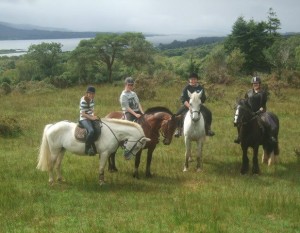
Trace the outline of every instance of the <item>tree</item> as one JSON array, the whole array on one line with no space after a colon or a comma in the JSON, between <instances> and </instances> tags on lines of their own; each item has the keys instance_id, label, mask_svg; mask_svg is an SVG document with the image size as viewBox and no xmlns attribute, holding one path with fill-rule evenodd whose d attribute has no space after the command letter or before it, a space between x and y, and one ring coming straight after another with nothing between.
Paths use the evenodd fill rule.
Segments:
<instances>
[{"instance_id":1,"label":"tree","mask_svg":"<svg viewBox=\"0 0 300 233\"><path fill-rule=\"evenodd\" d=\"M144 65L148 65L152 63L153 61L152 57L153 57L155 51L152 44L149 42L145 40L145 38L142 33L126 33L122 35L127 43L127 46L124 52L124 57L123 55L122 61L126 66L130 66L136 69L141 69Z\"/></svg>"},{"instance_id":2,"label":"tree","mask_svg":"<svg viewBox=\"0 0 300 233\"><path fill-rule=\"evenodd\" d=\"M276 71L278 78L281 79L282 71L287 68L287 65L290 54L290 47L286 42L286 40L280 39L278 39L273 43L271 47L270 47L264 51L265 56L269 63Z\"/></svg>"},{"instance_id":3,"label":"tree","mask_svg":"<svg viewBox=\"0 0 300 233\"><path fill-rule=\"evenodd\" d=\"M43 79L47 77L52 77L56 75L58 75L62 72L61 67L61 56L62 52L61 48L63 44L51 42L53 43L47 43L43 42L43 43L36 45L31 45L28 50L27 54L25 56L25 60L30 61L34 61L37 66L39 69L39 74L41 79Z\"/></svg>"},{"instance_id":4,"label":"tree","mask_svg":"<svg viewBox=\"0 0 300 233\"><path fill-rule=\"evenodd\" d=\"M227 53L230 54L233 50L238 48L244 54L245 58L245 62L243 68L247 74L252 74L258 71L270 71L270 66L263 52L264 50L269 48L273 43L276 39L280 37L279 33L277 31L280 25L280 20L276 18L276 14L270 7L268 21L256 22L252 19L247 22L243 17L239 17L233 26L232 32L228 37L224 43Z\"/></svg>"},{"instance_id":5,"label":"tree","mask_svg":"<svg viewBox=\"0 0 300 233\"><path fill-rule=\"evenodd\" d=\"M229 74L234 76L235 75L239 74L245 62L245 58L244 54L239 50L241 49L234 49L226 58L227 69Z\"/></svg>"},{"instance_id":6,"label":"tree","mask_svg":"<svg viewBox=\"0 0 300 233\"><path fill-rule=\"evenodd\" d=\"M113 33L115 34L99 34L94 38L88 41L80 43L78 47L74 51L73 55L78 58L83 57L87 57L89 58L84 64L88 63L101 69L103 64L105 64L109 83L113 81L113 68L116 62L137 69L141 68L142 66L151 62L152 55L154 51L153 47L150 43L146 41L144 36L140 33L129 33L119 34Z\"/></svg>"}]
</instances>

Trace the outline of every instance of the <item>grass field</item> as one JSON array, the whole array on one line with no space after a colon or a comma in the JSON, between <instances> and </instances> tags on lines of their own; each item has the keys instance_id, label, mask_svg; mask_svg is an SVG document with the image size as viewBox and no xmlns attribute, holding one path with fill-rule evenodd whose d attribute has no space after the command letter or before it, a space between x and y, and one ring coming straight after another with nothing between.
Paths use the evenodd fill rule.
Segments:
<instances>
[{"instance_id":1,"label":"grass field","mask_svg":"<svg viewBox=\"0 0 300 233\"><path fill-rule=\"evenodd\" d=\"M140 169L140 180L132 178L134 160L125 161L119 149L116 160L119 173L110 173L105 170L106 183L103 187L98 185L98 157L76 156L67 152L62 163L64 177L66 182L52 186L48 186L48 174L36 169L39 146L44 126L48 123L64 120L77 121L79 100L85 90L85 85L64 90L41 91L24 95L15 93L7 96L1 96L1 117L15 118L23 131L23 135L13 138L0 137L0 232L28 233L33 232L150 232L237 232L257 233L276 232L295 233L300 231L300 158L295 156L294 150L299 144L299 89L282 89L282 97L278 98L271 92L268 108L279 116L281 126L279 135L280 151L280 164L270 167L260 163L261 174L254 176L250 174L243 176L239 174L241 163L241 148L232 142L236 135L236 130L233 126L233 108L238 91L248 87L232 86L220 86L226 95L218 101L205 103L213 111L213 126L216 136L206 139L203 151L203 172L195 173L195 163L190 163L190 171L182 173L184 158L184 145L183 138L174 138L170 146L165 146L160 143L155 151L151 169L155 176L150 179L145 178L145 152L143 153ZM104 117L109 112L119 110L118 99L123 86L98 85L96 98L97 114ZM143 107L165 106L175 113L179 103L178 99L182 86L172 86L156 89L157 98L142 101Z\"/></svg>"}]
</instances>

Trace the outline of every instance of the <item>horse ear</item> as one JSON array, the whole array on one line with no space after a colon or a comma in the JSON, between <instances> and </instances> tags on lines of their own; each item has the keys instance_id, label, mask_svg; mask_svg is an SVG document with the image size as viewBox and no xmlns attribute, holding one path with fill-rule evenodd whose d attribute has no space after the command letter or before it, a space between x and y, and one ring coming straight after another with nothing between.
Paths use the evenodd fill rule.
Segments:
<instances>
[{"instance_id":1,"label":"horse ear","mask_svg":"<svg viewBox=\"0 0 300 233\"><path fill-rule=\"evenodd\" d=\"M188 89L188 96L191 97L191 95L192 95L190 91Z\"/></svg>"},{"instance_id":2,"label":"horse ear","mask_svg":"<svg viewBox=\"0 0 300 233\"><path fill-rule=\"evenodd\" d=\"M152 140L151 139L146 137L144 137L143 140L144 141L148 142Z\"/></svg>"},{"instance_id":3,"label":"horse ear","mask_svg":"<svg viewBox=\"0 0 300 233\"><path fill-rule=\"evenodd\" d=\"M203 93L203 89L202 89L199 94L199 98L201 99Z\"/></svg>"}]
</instances>

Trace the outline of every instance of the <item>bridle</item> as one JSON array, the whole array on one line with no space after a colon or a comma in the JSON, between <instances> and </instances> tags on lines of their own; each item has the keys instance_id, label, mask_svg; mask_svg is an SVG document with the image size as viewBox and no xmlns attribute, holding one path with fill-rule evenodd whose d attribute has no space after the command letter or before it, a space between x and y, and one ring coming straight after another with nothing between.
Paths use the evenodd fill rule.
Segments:
<instances>
[{"instance_id":1,"label":"bridle","mask_svg":"<svg viewBox=\"0 0 300 233\"><path fill-rule=\"evenodd\" d=\"M124 151L125 152L124 154L125 156L132 155L134 156L133 152L132 152L138 144L138 143L143 144L141 141L144 137L145 136L140 137L138 140L134 141L126 139L127 140L119 141L117 137L113 131L106 123L102 122L102 123L106 125L113 135L117 141L120 148L121 147ZM127 150L127 147L126 149L125 144L128 142L135 142L135 143L131 148L130 150Z\"/></svg>"},{"instance_id":2,"label":"bridle","mask_svg":"<svg viewBox=\"0 0 300 233\"><path fill-rule=\"evenodd\" d=\"M165 140L167 137L166 133L170 131L170 125L172 121L174 118L174 116L170 116L172 117L168 120L165 120L163 121L167 122L164 127L164 130L162 129L163 127L160 127L160 133Z\"/></svg>"},{"instance_id":3,"label":"bridle","mask_svg":"<svg viewBox=\"0 0 300 233\"><path fill-rule=\"evenodd\" d=\"M193 121L199 121L201 117L201 115L200 112L201 114L200 107L198 111L194 110L191 109L193 108L189 108L190 116ZM199 117L198 119L194 120L192 117L194 113L197 113Z\"/></svg>"},{"instance_id":4,"label":"bridle","mask_svg":"<svg viewBox=\"0 0 300 233\"><path fill-rule=\"evenodd\" d=\"M238 122L234 122L235 125L237 126L241 126L245 125L249 123L253 120L257 118L258 116L254 113L247 107L240 105L238 105L237 108L237 110L235 114L235 121L236 121ZM241 117L240 114L240 109L242 109L246 111L251 117L250 118L245 120L246 121L243 121L245 117ZM240 117L242 118L240 119L242 120L238 121L236 120Z\"/></svg>"}]
</instances>

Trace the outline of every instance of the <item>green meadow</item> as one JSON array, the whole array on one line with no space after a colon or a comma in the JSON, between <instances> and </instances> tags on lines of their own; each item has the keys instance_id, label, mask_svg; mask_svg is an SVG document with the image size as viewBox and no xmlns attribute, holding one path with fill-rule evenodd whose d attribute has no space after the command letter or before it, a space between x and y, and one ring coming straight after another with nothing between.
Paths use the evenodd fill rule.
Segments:
<instances>
[{"instance_id":1,"label":"green meadow","mask_svg":"<svg viewBox=\"0 0 300 233\"><path fill-rule=\"evenodd\" d=\"M217 135L207 139L204 145L202 163L202 173L195 172L195 162L191 162L189 172L182 173L185 149L183 138L174 138L169 147L159 143L154 153L151 169L154 178L145 178L146 153L143 151L139 180L133 178L134 160L125 160L120 149L116 155L117 173L109 173L106 166L105 174L106 184L101 187L98 183L99 157L79 156L66 152L62 165L65 182L49 186L47 173L36 169L38 152L44 125L63 120L77 121L79 114L79 99L84 93L87 86L79 86L62 90L58 89L37 90L26 94L13 93L1 97L1 119L15 119L23 134L12 137L0 137L0 232L10 233L55 232L125 232L132 233L172 232L177 233L196 232L265 233L269 232L300 233L300 157L295 154L294 150L299 148L300 124L299 89L281 89L281 96L272 91L268 103L268 109L278 115L280 122L279 142L280 148L279 163L270 167L260 163L261 175L240 175L241 159L241 147L233 143L237 129L233 127L234 103L239 92L247 90L247 86L218 86L224 94L219 100L205 103L213 112L213 129ZM119 97L123 85L96 85L96 114L102 118L109 112L119 110ZM144 109L156 106L165 106L175 113L179 105L179 97L182 85L155 87L156 94L155 98L141 101ZM253 153L249 149L250 161ZM262 152L260 147L260 162Z\"/></svg>"}]
</instances>

